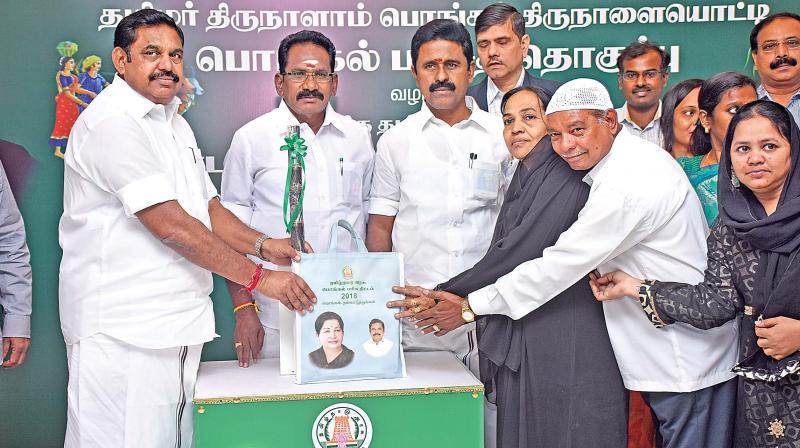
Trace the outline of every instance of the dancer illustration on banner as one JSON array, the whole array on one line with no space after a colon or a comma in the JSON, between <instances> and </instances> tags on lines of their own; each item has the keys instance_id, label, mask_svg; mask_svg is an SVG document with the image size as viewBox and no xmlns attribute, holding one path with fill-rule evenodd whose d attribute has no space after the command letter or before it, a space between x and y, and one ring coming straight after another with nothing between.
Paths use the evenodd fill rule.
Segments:
<instances>
[{"instance_id":1,"label":"dancer illustration on banner","mask_svg":"<svg viewBox=\"0 0 800 448\"><path fill-rule=\"evenodd\" d=\"M73 56L78 50L78 44L68 41L63 41L58 44L56 48L61 56L59 60L59 69L55 76L58 92L55 98L56 104L55 123L48 143L54 151L55 156L64 159L63 149L65 149L71 129L80 113L79 106L85 107L89 104L79 98L75 94L84 94L93 99L97 94L82 88L75 73L75 60Z\"/></svg>"},{"instance_id":2,"label":"dancer illustration on banner","mask_svg":"<svg viewBox=\"0 0 800 448\"><path fill-rule=\"evenodd\" d=\"M77 97L85 103L89 104L103 89L109 85L106 79L100 73L100 69L102 65L102 59L96 55L90 55L83 59L81 65L82 71L78 78L78 82L81 88L94 93L94 96L87 94L78 94ZM86 109L84 106L79 105L79 111L82 112Z\"/></svg>"}]
</instances>

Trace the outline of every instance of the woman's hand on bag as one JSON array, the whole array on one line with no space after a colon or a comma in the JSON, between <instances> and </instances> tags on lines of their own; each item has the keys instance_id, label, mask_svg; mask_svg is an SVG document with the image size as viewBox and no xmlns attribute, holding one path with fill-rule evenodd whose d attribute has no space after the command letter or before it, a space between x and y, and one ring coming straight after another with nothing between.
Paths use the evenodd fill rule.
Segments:
<instances>
[{"instance_id":1,"label":"woman's hand on bag","mask_svg":"<svg viewBox=\"0 0 800 448\"><path fill-rule=\"evenodd\" d=\"M403 294L406 299L387 302L387 308L403 308L403 311L396 313L395 318L399 319L408 317L412 318L418 313L428 309L435 305L434 299L425 295L431 291L417 286L409 286L401 287L397 286L392 288L393 293Z\"/></svg>"},{"instance_id":2,"label":"woman's hand on bag","mask_svg":"<svg viewBox=\"0 0 800 448\"><path fill-rule=\"evenodd\" d=\"M263 273L256 289L261 293L269 297L275 298L290 310L298 312L303 315L306 310L312 311L316 298L313 292L303 279L295 274L290 272L276 271L265 269Z\"/></svg>"},{"instance_id":3,"label":"woman's hand on bag","mask_svg":"<svg viewBox=\"0 0 800 448\"><path fill-rule=\"evenodd\" d=\"M794 353L800 349L800 320L781 316L772 318L760 320L755 322L755 333L758 338L757 343L762 349L765 354L776 360L781 360Z\"/></svg>"}]
</instances>

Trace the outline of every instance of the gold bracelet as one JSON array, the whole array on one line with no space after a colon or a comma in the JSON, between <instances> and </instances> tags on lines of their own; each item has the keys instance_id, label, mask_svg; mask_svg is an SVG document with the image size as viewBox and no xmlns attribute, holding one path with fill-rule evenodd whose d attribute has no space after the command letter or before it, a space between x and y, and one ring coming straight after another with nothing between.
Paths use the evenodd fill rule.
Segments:
<instances>
[{"instance_id":1,"label":"gold bracelet","mask_svg":"<svg viewBox=\"0 0 800 448\"><path fill-rule=\"evenodd\" d=\"M260 314L261 311L259 306L255 300L251 300L253 301L246 302L237 306L233 309L233 312L236 313L241 310L250 307L254 307L256 312Z\"/></svg>"}]
</instances>

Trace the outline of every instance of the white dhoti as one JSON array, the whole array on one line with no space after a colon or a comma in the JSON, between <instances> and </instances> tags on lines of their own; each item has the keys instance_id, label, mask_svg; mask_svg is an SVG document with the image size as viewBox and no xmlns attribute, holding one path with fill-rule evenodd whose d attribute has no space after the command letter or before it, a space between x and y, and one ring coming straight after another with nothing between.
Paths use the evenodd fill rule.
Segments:
<instances>
[{"instance_id":1,"label":"white dhoti","mask_svg":"<svg viewBox=\"0 0 800 448\"><path fill-rule=\"evenodd\" d=\"M193 447L193 434L192 398L203 344L162 349L146 349L130 345L99 333L67 346L69 375L68 394L68 417L64 448Z\"/></svg>"}]
</instances>

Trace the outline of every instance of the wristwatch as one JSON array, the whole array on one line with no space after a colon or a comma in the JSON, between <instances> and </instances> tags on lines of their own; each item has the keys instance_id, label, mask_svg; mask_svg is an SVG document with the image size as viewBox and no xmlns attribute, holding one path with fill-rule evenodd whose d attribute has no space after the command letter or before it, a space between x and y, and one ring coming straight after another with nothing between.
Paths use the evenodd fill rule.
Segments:
<instances>
[{"instance_id":1,"label":"wristwatch","mask_svg":"<svg viewBox=\"0 0 800 448\"><path fill-rule=\"evenodd\" d=\"M263 244L266 240L271 239L265 234L261 234L257 239L254 245L254 251L256 256L265 261L269 261L269 260L263 257L261 253L261 251Z\"/></svg>"},{"instance_id":2,"label":"wristwatch","mask_svg":"<svg viewBox=\"0 0 800 448\"><path fill-rule=\"evenodd\" d=\"M461 314L463 320L468 323L475 321L475 315L469 305L468 298L464 298L461 305L462 309Z\"/></svg>"}]
</instances>

